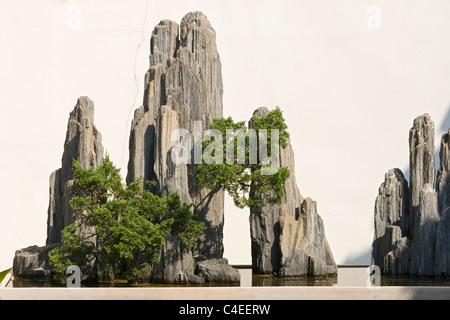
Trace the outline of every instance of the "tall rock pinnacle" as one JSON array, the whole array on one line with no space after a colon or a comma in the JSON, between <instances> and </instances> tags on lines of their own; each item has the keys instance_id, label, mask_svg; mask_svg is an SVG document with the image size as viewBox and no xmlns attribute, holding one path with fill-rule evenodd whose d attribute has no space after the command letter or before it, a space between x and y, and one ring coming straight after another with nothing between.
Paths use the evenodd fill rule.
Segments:
<instances>
[{"instance_id":1,"label":"tall rock pinnacle","mask_svg":"<svg viewBox=\"0 0 450 320\"><path fill-rule=\"evenodd\" d=\"M136 110L132 123L130 135L127 184L139 177L156 182L153 192L159 192L164 197L177 190L182 201L192 204L193 211L205 225L204 234L194 248L192 255L201 259L222 258L223 250L224 194L222 190L200 189L195 182L196 164L194 150L195 136L206 131L214 118L223 117L223 90L221 64L216 44L216 34L205 15L200 12L191 12L184 16L180 25L170 20L162 20L153 30L150 42L150 67L145 76L145 88L143 105ZM171 253L179 250L163 248L164 255L160 264L170 263ZM174 279L176 275L160 274L156 278ZM174 155L184 154L184 162L178 162ZM176 239L167 239L167 244L176 243ZM189 274L193 270L181 270Z\"/></svg>"},{"instance_id":2,"label":"tall rock pinnacle","mask_svg":"<svg viewBox=\"0 0 450 320\"><path fill-rule=\"evenodd\" d=\"M413 126L409 132L409 140L410 160L409 158L410 174L411 210L410 225L413 230L420 199L420 196L423 186L428 183L434 186L435 176L434 153L434 141L435 129L434 124L428 114L424 114L414 119Z\"/></svg>"},{"instance_id":3,"label":"tall rock pinnacle","mask_svg":"<svg viewBox=\"0 0 450 320\"><path fill-rule=\"evenodd\" d=\"M293 148L288 137L287 148L280 148L279 163L281 167L287 167L291 173L285 184L285 198L278 204L269 204L261 208L257 207L250 208L250 225L253 272L260 274L269 274L278 273L281 277L316 276L325 276L329 274L336 274L337 268L330 247L326 238L323 222L317 211L317 203L310 198L303 198L297 185L295 174L295 165ZM254 111L253 116L263 117L269 113L268 108L262 107ZM252 118L249 122L249 127L252 127ZM250 194L258 196L251 189Z\"/></svg>"},{"instance_id":4,"label":"tall rock pinnacle","mask_svg":"<svg viewBox=\"0 0 450 320\"><path fill-rule=\"evenodd\" d=\"M102 143L102 137L94 124L94 103L87 97L82 96L78 100L73 110L69 116L63 154L61 162L61 167L52 173L49 180L49 200L47 224L47 233L46 246L40 247L32 246L16 251L13 264L13 271L16 276L49 277L51 273L47 253L61 242L62 230L71 223L75 222L76 217L75 213L70 206L69 201L74 195L74 185L72 165L74 160L78 161L82 167L86 169L90 167L97 168L103 161L104 149ZM83 270L82 279L96 278L95 261L92 260ZM82 223L79 231L83 239L89 238L93 233L92 227ZM90 237L91 241L95 242L94 238Z\"/></svg>"},{"instance_id":5,"label":"tall rock pinnacle","mask_svg":"<svg viewBox=\"0 0 450 320\"><path fill-rule=\"evenodd\" d=\"M450 204L449 199L450 186L448 177L449 163L449 153L448 132L442 136L440 150L440 167L437 174L435 190L434 185L435 180L434 151L434 125L428 113L415 118L409 133L410 161L410 200L408 205L407 196L407 183L399 169L386 173L385 181L380 187L378 196L375 203L375 216L374 223L375 231L372 255L372 262L380 266L383 273L389 275L446 276L450 275L450 246L449 235L450 225L448 216Z\"/></svg>"},{"instance_id":6,"label":"tall rock pinnacle","mask_svg":"<svg viewBox=\"0 0 450 320\"><path fill-rule=\"evenodd\" d=\"M68 202L70 200L73 186L73 172L72 167L74 158L83 168L87 168L91 167L96 168L103 162L104 149L102 143L102 138L101 134L94 125L94 103L87 97L80 97L69 117L67 128L63 154L61 164L61 168L53 172L50 177L50 195L48 214L47 238L46 243L51 244L60 242L62 229L73 222L74 214Z\"/></svg>"}]
</instances>

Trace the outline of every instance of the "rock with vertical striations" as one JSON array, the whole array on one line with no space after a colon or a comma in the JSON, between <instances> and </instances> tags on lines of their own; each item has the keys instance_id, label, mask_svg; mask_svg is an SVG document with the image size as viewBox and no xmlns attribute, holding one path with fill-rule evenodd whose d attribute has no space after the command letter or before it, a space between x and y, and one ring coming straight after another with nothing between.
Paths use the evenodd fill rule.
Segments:
<instances>
[{"instance_id":1,"label":"rock with vertical striations","mask_svg":"<svg viewBox=\"0 0 450 320\"><path fill-rule=\"evenodd\" d=\"M280 243L281 267L279 273L280 277L319 276L325 276L332 275L337 273L337 267L330 247L326 238L323 221L317 212L317 203L310 198L306 198L302 203L298 219L291 215L287 214L282 215L279 220L280 230Z\"/></svg>"},{"instance_id":2,"label":"rock with vertical striations","mask_svg":"<svg viewBox=\"0 0 450 320\"><path fill-rule=\"evenodd\" d=\"M409 135L410 157L410 194L409 215L403 214L409 210L399 209L404 205L397 200L404 198L405 189L400 187L404 182L402 177L393 179L394 175L386 175L385 183L381 186L375 207L375 231L372 255L372 262L379 265L384 274L393 275L434 276L448 276L450 272L450 243L448 235L450 231L449 212L449 183L448 172L450 163L449 158L449 133L442 135L440 150L440 166L436 179L436 191L434 188L435 174L434 157L434 125L429 115L425 114L415 119ZM395 190L402 190L402 197L398 196ZM403 211L402 215L396 214Z\"/></svg>"},{"instance_id":3,"label":"rock with vertical striations","mask_svg":"<svg viewBox=\"0 0 450 320\"><path fill-rule=\"evenodd\" d=\"M399 239L405 237L409 232L409 206L410 208L408 183L401 170L396 168L388 171L385 175L385 179L379 188L379 193L375 202L374 226L375 226L374 238L372 246L372 263L379 266L382 272L385 273L384 262L385 258L393 249L394 243ZM391 254L390 259L396 257ZM391 264L395 262L388 262Z\"/></svg>"},{"instance_id":4,"label":"rock with vertical striations","mask_svg":"<svg viewBox=\"0 0 450 320\"><path fill-rule=\"evenodd\" d=\"M434 143L435 127L433 122L428 114L424 114L414 119L413 126L409 132L409 157L410 179L409 178L411 196L410 225L411 231L415 228L414 224L415 222L420 199L420 196L423 186L427 183L434 185L435 177L434 152Z\"/></svg>"},{"instance_id":5,"label":"rock with vertical striations","mask_svg":"<svg viewBox=\"0 0 450 320\"><path fill-rule=\"evenodd\" d=\"M223 91L221 63L216 44L216 34L205 15L200 12L192 12L185 15L180 24L169 20L162 20L153 30L150 42L150 67L145 76L145 88L143 105L135 111L130 133L130 156L128 165L127 184L139 177L156 182L152 191L166 196L178 190L181 200L192 205L193 211L205 225L204 234L191 251L192 256L202 260L223 258L223 236L224 194L222 190L210 190L198 188L195 179L196 165L201 163L201 155L194 146L195 141L200 140L214 118L223 117ZM156 275L162 268L157 269L155 277L165 282L174 281L168 276ZM186 274L178 275L179 279L194 279ZM172 245L170 250L177 251L176 245ZM161 249L169 256L168 248ZM171 264L179 263L172 260Z\"/></svg>"},{"instance_id":6,"label":"rock with vertical striations","mask_svg":"<svg viewBox=\"0 0 450 320\"><path fill-rule=\"evenodd\" d=\"M303 199L296 182L295 174L294 153L288 137L287 142L288 144L286 148L280 148L279 165L282 167L287 167L290 171L290 175L285 184L286 195L280 204L268 204L262 208L258 207L254 207L250 208L250 228L251 242L252 264L253 272L260 274L271 274L280 270L281 266L281 259L279 239L280 237L280 227L279 220L282 215L287 214L293 217L298 217ZM254 111L253 116L263 117L267 115L270 111L265 107L260 107ZM249 120L249 128L252 128L252 119ZM249 194L255 194L251 189Z\"/></svg>"},{"instance_id":7,"label":"rock with vertical striations","mask_svg":"<svg viewBox=\"0 0 450 320\"><path fill-rule=\"evenodd\" d=\"M337 273L337 269L330 247L326 238L322 218L318 215L316 203L309 198L303 199L296 182L295 171L294 153L289 139L287 139L287 148L280 148L279 163L280 167L287 167L291 173L285 184L285 197L280 204L269 204L261 208L257 207L250 208L250 222L253 272L260 274L269 274L276 273L282 277L294 277L307 275L316 276L324 276ZM262 107L254 111L254 116L263 117L269 113L268 108ZM249 122L249 128L252 128L252 118ZM249 192L255 196L253 190Z\"/></svg>"},{"instance_id":8,"label":"rock with vertical striations","mask_svg":"<svg viewBox=\"0 0 450 320\"><path fill-rule=\"evenodd\" d=\"M102 143L102 138L101 134L94 125L94 103L87 97L80 97L76 105L70 114L68 122L61 168L52 173L50 177L50 187L47 234L47 244L57 243L61 241L61 232L65 227L74 222L75 215L69 204L69 201L73 195L73 169L72 171L73 160L78 161L83 168L87 168L91 167L96 168L103 162L104 149ZM89 232L86 225L85 231Z\"/></svg>"},{"instance_id":9,"label":"rock with vertical striations","mask_svg":"<svg viewBox=\"0 0 450 320\"><path fill-rule=\"evenodd\" d=\"M17 250L14 259L13 273L18 276L31 275L35 277L43 276L48 277L50 273L47 257L48 252L61 242L62 230L71 223L75 222L76 216L69 203L70 199L74 196L74 185L72 165L74 160L78 161L83 168L98 167L103 161L103 154L102 137L94 124L94 103L87 97L80 97L69 117L63 154L60 168L52 173L49 180L49 203L47 225L47 233L46 246L42 247L32 246L21 250ZM96 277L96 272L94 266L95 260L83 271L83 280ZM86 239L93 234L92 227L82 224L80 230L81 238ZM95 242L94 237L90 237L89 243ZM42 272L34 272L41 269Z\"/></svg>"},{"instance_id":10,"label":"rock with vertical striations","mask_svg":"<svg viewBox=\"0 0 450 320\"><path fill-rule=\"evenodd\" d=\"M450 134L450 128L448 132L442 135L439 156L440 154L440 167L437 173L436 184L436 190L438 198L438 207L440 219L437 227L436 244L436 275L441 276L446 276L450 275L450 194L450 142L449 138Z\"/></svg>"},{"instance_id":11,"label":"rock with vertical striations","mask_svg":"<svg viewBox=\"0 0 450 320\"><path fill-rule=\"evenodd\" d=\"M435 276L435 263L436 257L435 253L436 237L436 233L439 220L437 198L436 192L431 184L427 183L423 187L420 194L419 205L415 219L414 225L414 229L412 230L413 238L411 246L411 262L410 273L414 275L423 276Z\"/></svg>"},{"instance_id":12,"label":"rock with vertical striations","mask_svg":"<svg viewBox=\"0 0 450 320\"><path fill-rule=\"evenodd\" d=\"M440 154L440 167L437 173L436 184L436 191L438 195L438 199L439 215L444 216L446 212L450 207L450 142L449 138L450 134L450 128L448 132L442 135L439 156Z\"/></svg>"}]
</instances>

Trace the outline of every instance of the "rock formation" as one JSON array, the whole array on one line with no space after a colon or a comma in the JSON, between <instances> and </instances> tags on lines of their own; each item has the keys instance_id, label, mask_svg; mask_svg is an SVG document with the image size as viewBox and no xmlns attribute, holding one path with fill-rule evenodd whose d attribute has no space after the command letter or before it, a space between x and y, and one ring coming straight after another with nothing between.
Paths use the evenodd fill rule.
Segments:
<instances>
[{"instance_id":1,"label":"rock formation","mask_svg":"<svg viewBox=\"0 0 450 320\"><path fill-rule=\"evenodd\" d=\"M384 275L443 276L450 275L447 261L450 254L447 236L449 229L447 214L449 208L448 195L449 186L448 181L449 156L448 151L448 133L442 136L440 156L441 164L436 177L436 191L434 187L435 176L434 153L434 124L427 113L415 119L409 134L410 160L410 175L409 186L400 169L391 170L386 174L384 183L379 187L379 194L375 202L375 214L374 223L375 229L372 254L372 263L379 266Z\"/></svg>"},{"instance_id":2,"label":"rock formation","mask_svg":"<svg viewBox=\"0 0 450 320\"><path fill-rule=\"evenodd\" d=\"M141 277L151 281L175 284L201 284L207 282L236 284L240 282L240 273L229 265L223 254L224 192L217 187L214 191L198 187L195 178L197 165L202 162L201 139L214 119L223 117L223 90L221 64L217 49L215 32L206 17L200 12L193 12L185 15L179 25L171 20L163 20L154 28L150 41L150 65L145 77L145 88L142 106L135 110L130 130L128 170L126 180L128 184L138 179L155 182L145 186L153 192L165 196L177 191L182 201L192 205L193 211L205 225L204 234L192 248L185 248L178 236L171 234L165 237L163 245L160 249L161 260L144 271ZM257 273L268 274L276 273L282 277L321 276L336 274L337 270L330 247L325 236L323 221L318 214L316 202L302 197L296 183L294 157L289 139L287 148L281 149L279 159L280 166L289 168L291 174L285 185L286 195L281 204L271 204L262 208L251 208L250 213L253 270ZM99 166L103 160L103 148L100 134L94 125L94 105L88 97L80 97L69 118L61 167L50 175L50 185L46 247L33 246L17 251L14 261L14 271L15 275L50 276L47 253L61 242L61 231L78 217L70 208L69 201L74 195L74 184L72 168L73 158L85 168ZM82 273L84 279L105 276L97 272L94 261ZM93 233L92 228L82 223L81 238L88 239ZM266 108L258 108L253 115L264 116L269 112ZM419 211L427 215L428 206L422 207ZM90 241L97 242L92 236Z\"/></svg>"},{"instance_id":3,"label":"rock formation","mask_svg":"<svg viewBox=\"0 0 450 320\"><path fill-rule=\"evenodd\" d=\"M61 239L61 231L67 226L73 222L74 217L74 213L69 204L69 201L73 195L73 172L72 167L73 163L73 159L77 160L83 168L87 168L91 167L96 168L103 162L104 149L102 145L102 138L101 134L94 125L94 103L87 97L80 97L69 117L66 134L61 168L53 172L50 177L50 188L48 216L47 237L46 244L60 243Z\"/></svg>"},{"instance_id":4,"label":"rock formation","mask_svg":"<svg viewBox=\"0 0 450 320\"><path fill-rule=\"evenodd\" d=\"M410 130L409 135L409 147L410 155L409 159L410 175L411 208L410 224L411 230L415 228L414 224L415 224L417 212L420 200L420 196L423 186L428 183L434 186L435 176L434 153L434 139L435 131L434 124L428 114L425 114L414 119L413 126Z\"/></svg>"},{"instance_id":5,"label":"rock formation","mask_svg":"<svg viewBox=\"0 0 450 320\"><path fill-rule=\"evenodd\" d=\"M330 248L326 239L322 220L318 214L316 203L309 198L303 199L296 182L295 173L294 153L289 138L287 148L280 148L279 163L281 167L289 167L290 175L285 184L286 195L280 204L269 204L261 208L253 206L250 210L250 223L253 272L260 274L271 274L276 273L283 277L293 277L309 275L314 276L324 276L330 274L336 274L337 268ZM270 111L264 107L260 107L252 114L261 117L267 115ZM249 127L252 128L252 120L249 120ZM250 193L255 194L251 189Z\"/></svg>"},{"instance_id":6,"label":"rock formation","mask_svg":"<svg viewBox=\"0 0 450 320\"><path fill-rule=\"evenodd\" d=\"M438 198L438 212L440 216L439 224L437 224L436 237L436 247L435 251L436 257L436 274L450 276L450 194L450 151L449 153L450 143L449 139L450 135L450 128L447 133L443 134L441 139L440 154L440 167L437 174L436 185L436 190Z\"/></svg>"},{"instance_id":7,"label":"rock formation","mask_svg":"<svg viewBox=\"0 0 450 320\"><path fill-rule=\"evenodd\" d=\"M150 67L145 76L145 89L143 105L135 111L130 134L130 156L128 166L127 184L139 177L157 182L152 190L166 196L178 190L182 201L192 204L193 210L205 224L204 234L192 251L187 251L179 247L181 243L170 235L162 249L161 267L172 263L173 271L170 275L161 268L156 268L154 278L167 283L176 279L188 279L194 270L194 258L198 261L209 260L217 262L223 255L223 238L224 194L222 190L214 190L200 189L195 182L196 165L202 160L194 147L195 137L200 138L214 118L223 117L223 105L222 100L223 90L220 58L217 50L215 32L206 17L201 12L192 12L184 16L180 25L170 20L163 20L154 28L150 43ZM225 266L222 262L215 267Z\"/></svg>"},{"instance_id":8,"label":"rock formation","mask_svg":"<svg viewBox=\"0 0 450 320\"><path fill-rule=\"evenodd\" d=\"M374 223L375 227L374 238L374 242L372 255L373 259L373 264L380 266L384 265L384 260L398 240L404 237L409 230L409 226L410 192L408 187L408 183L400 169L390 169L385 176L385 180L379 189L379 194L376 199L375 204L375 214ZM390 260L389 265L397 263ZM391 257L393 260L395 257Z\"/></svg>"},{"instance_id":9,"label":"rock formation","mask_svg":"<svg viewBox=\"0 0 450 320\"><path fill-rule=\"evenodd\" d=\"M61 168L55 171L50 175L49 184L49 203L47 225L47 235L46 246L42 247L33 246L20 250L16 251L13 270L14 274L20 276L36 276L43 275L48 276L50 272L47 259L47 253L61 241L62 230L67 226L75 221L75 212L70 208L69 201L73 196L73 187L74 183L72 165L74 159L78 161L83 168L97 167L102 163L104 151L102 144L102 137L100 133L94 125L94 103L87 97L80 97L69 117L63 154L61 162ZM82 238L87 238L92 232L91 227L82 223L81 228ZM95 275L90 273L94 270L90 270L84 273L85 277L95 277Z\"/></svg>"}]
</instances>

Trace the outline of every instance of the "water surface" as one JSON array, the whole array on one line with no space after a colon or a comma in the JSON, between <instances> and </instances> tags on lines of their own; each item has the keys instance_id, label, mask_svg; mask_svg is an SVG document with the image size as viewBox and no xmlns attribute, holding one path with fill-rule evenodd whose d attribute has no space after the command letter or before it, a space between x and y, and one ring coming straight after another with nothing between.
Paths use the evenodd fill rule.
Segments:
<instances>
[{"instance_id":1,"label":"water surface","mask_svg":"<svg viewBox=\"0 0 450 320\"><path fill-rule=\"evenodd\" d=\"M281 278L274 276L253 275L251 268L245 267L238 268L241 275L240 287L261 286L366 286L368 282L368 274L366 266L339 266L337 276L324 278L305 277L301 278ZM380 285L383 286L450 286L450 278L445 279L398 277L393 277L381 276ZM114 281L103 281L91 283L82 283L82 287L174 287L174 285L154 284L134 284L130 285L125 279L118 279ZM9 287L60 287L63 286L51 280L43 279L30 279L16 277L10 282ZM202 286L219 286L206 284ZM180 287L186 286L182 284Z\"/></svg>"}]
</instances>

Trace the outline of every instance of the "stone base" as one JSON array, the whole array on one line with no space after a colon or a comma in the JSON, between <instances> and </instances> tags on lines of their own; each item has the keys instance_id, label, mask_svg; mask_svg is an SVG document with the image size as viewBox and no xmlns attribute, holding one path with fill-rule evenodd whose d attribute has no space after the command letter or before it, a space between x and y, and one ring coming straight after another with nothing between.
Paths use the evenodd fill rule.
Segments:
<instances>
[{"instance_id":1,"label":"stone base","mask_svg":"<svg viewBox=\"0 0 450 320\"><path fill-rule=\"evenodd\" d=\"M35 245L22 249L16 251L15 256L13 262L13 271L14 275L23 277L34 278L48 278L51 276L51 272L50 267L48 263L48 254L51 250L60 245L59 244L46 245L48 246L39 247Z\"/></svg>"}]
</instances>

